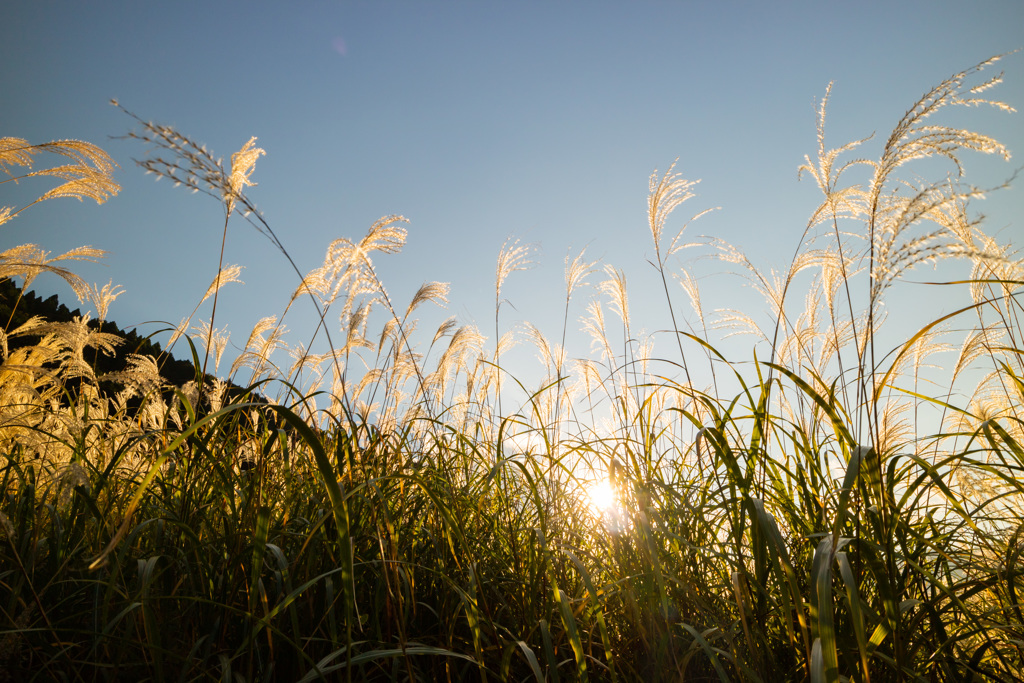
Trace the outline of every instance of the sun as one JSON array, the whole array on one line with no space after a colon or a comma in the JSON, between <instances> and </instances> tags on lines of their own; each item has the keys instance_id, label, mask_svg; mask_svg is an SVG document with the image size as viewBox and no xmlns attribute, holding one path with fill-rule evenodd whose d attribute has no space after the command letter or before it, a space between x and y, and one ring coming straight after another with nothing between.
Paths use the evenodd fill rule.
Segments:
<instances>
[{"instance_id":1,"label":"sun","mask_svg":"<svg viewBox=\"0 0 1024 683\"><path fill-rule=\"evenodd\" d=\"M586 492L589 504L594 513L600 516L612 511L618 507L617 497L613 488L607 479L600 479L589 484L586 489Z\"/></svg>"},{"instance_id":2,"label":"sun","mask_svg":"<svg viewBox=\"0 0 1024 683\"><path fill-rule=\"evenodd\" d=\"M616 535L628 532L632 525L628 515L623 507L621 498L616 489L608 479L598 479L587 484L584 488L587 506L591 515L601 522L601 526L606 532Z\"/></svg>"}]
</instances>

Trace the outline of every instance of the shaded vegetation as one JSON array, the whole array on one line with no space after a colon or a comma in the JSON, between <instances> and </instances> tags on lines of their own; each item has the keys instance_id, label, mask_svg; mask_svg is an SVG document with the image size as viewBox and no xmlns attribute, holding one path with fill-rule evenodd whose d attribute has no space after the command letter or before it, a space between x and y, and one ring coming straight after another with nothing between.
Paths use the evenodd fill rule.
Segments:
<instances>
[{"instance_id":1,"label":"shaded vegetation","mask_svg":"<svg viewBox=\"0 0 1024 683\"><path fill-rule=\"evenodd\" d=\"M175 359L162 351L159 342L152 341L152 335L140 336L135 329L125 331L112 321L90 319L87 323L89 328L98 332L112 334L122 340L122 352L117 354L96 354L91 361L97 374L123 371L127 368L126 354L144 355L154 359L160 367L160 372L169 384L180 386L197 378L197 371L194 365L189 361ZM79 308L69 309L64 303L60 303L56 294L43 300L32 291L24 292L14 281L8 279L0 281L0 316L6 323L6 329L16 329L24 325L35 316L51 322L70 322L84 315ZM26 335L8 340L8 352L18 349L31 346L38 341L38 336Z\"/></svg>"}]
</instances>

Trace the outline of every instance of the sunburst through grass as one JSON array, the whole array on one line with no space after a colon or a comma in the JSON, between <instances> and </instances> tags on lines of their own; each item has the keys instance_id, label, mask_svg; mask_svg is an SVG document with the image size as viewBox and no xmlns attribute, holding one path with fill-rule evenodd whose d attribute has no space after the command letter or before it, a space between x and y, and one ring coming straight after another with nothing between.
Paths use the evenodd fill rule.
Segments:
<instances>
[{"instance_id":1,"label":"sunburst through grass","mask_svg":"<svg viewBox=\"0 0 1024 683\"><path fill-rule=\"evenodd\" d=\"M586 512L590 517L599 523L598 532L615 535L622 534L630 528L631 524L628 512L624 506L621 494L616 488L611 481L605 478L600 478L587 483L584 489Z\"/></svg>"},{"instance_id":2,"label":"sunburst through grass","mask_svg":"<svg viewBox=\"0 0 1024 683\"><path fill-rule=\"evenodd\" d=\"M500 319L511 274L534 265L534 249L510 237L497 259L493 338L453 317L425 332L417 329L421 305L447 306L448 285L427 281L406 306L393 299L378 276L375 259L402 250L407 219L384 216L360 239L341 238L326 246L323 265L296 276L288 306L261 318L220 377L229 337L212 310L221 286L240 282L241 267L220 265L207 292L171 334L213 361L190 380L172 385L161 373L161 359L137 353L87 315L59 322L22 312L20 291L6 306L0 352L0 680L475 680L1012 681L1024 670L1021 555L1024 550L1024 354L1020 327L1024 263L1013 246L987 235L969 207L983 193L959 181L969 152L1009 156L994 138L937 122L947 106L1006 105L985 98L1001 77L981 78L996 58L945 80L912 105L872 160L867 139L834 148L825 145L825 94L818 113L818 153L801 167L823 194L787 267L761 270L739 248L716 239L683 243L684 226L670 228L673 210L696 195L673 167L649 178L648 221L672 336L667 350L637 328L629 307L632 280L616 265L566 258L562 330ZM241 216L287 252L246 193L260 150L251 138L232 159L231 172L203 146L171 128L133 118L142 130L131 135L157 151L142 168L215 198L227 221ZM888 335L884 303L894 283L918 266L957 259L972 273L968 281L934 283L964 304L904 339ZM70 164L48 174L67 182L41 196L105 199L115 193L110 159L95 146L64 141L36 147L0 138L0 170L14 176L41 152L55 152ZM0 280L57 274L105 321L120 289L87 284L64 266L103 255L87 246L55 258L34 244L0 252ZM696 267L710 257L737 270L765 300L765 312L744 303L714 312ZM542 380L531 388L505 365L508 349L525 338L540 358ZM733 363L708 336L718 331L751 334L755 352ZM952 163L953 180L898 176L928 158ZM318 313L314 329L288 333L292 307L311 303ZM592 343L590 353L566 349L573 316ZM99 360L121 355L118 371L97 371ZM699 260L680 262L685 247L698 249ZM21 212L2 208L0 224Z\"/></svg>"}]
</instances>

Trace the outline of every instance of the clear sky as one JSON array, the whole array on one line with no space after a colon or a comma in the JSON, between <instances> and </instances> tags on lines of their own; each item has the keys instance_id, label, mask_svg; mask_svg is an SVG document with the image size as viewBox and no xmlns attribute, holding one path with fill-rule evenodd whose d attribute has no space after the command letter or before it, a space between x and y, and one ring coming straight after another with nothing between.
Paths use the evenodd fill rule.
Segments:
<instances>
[{"instance_id":1,"label":"clear sky","mask_svg":"<svg viewBox=\"0 0 1024 683\"><path fill-rule=\"evenodd\" d=\"M108 102L112 97L144 119L174 126L227 159L254 134L267 153L256 164L249 193L303 271L319 265L330 240L360 237L377 217L397 212L411 220L405 252L376 259L382 279L401 305L427 279L451 282L449 314L493 331L495 258L509 235L540 244L539 266L509 279L504 293L515 308L502 309L505 324L528 318L552 338L561 334L563 257L582 248L626 272L637 327L653 331L669 326L646 223L647 176L672 164L687 178L703 180L669 227L706 208L722 207L689 229L735 242L763 267L785 268L819 197L811 179L797 180L797 166L816 149L815 105L834 80L827 133L834 144L877 133L863 154L877 155L881 141L918 97L941 80L990 56L1024 47L1024 3L1014 0L887 2L386 2L134 2L7 2L0 14L0 135L39 141L71 137L101 144L120 163L121 194L101 207L66 199L35 207L2 228L0 249L31 241L55 253L87 243L111 252L104 264L75 268L88 281L125 287L108 315L126 328L156 319L175 323L190 313L216 272L223 213L217 202L145 176L131 161L147 151L136 142L112 139L133 129L132 121ZM226 325L240 345L257 318L280 313L298 280L281 255L247 224L236 219L229 229L226 262L243 264L245 285L226 288L216 327ZM1024 118L980 109L955 116L1004 142L1016 156L1010 161L967 155L967 181L982 186L999 184L1024 164ZM984 201L990 230L1018 243L1024 234L1024 191L1020 182ZM721 267L704 260L698 267L710 306L764 306L754 296L740 304L738 281L716 276ZM1024 110L1024 52L1001 61L1006 81L991 95ZM41 294L59 293L71 306L71 293L53 276L43 276L34 286ZM310 310L288 322L297 342L313 328ZM17 192L40 192L49 186L22 183ZM579 341L569 356L586 354L587 341ZM914 296L938 297L944 292L935 288ZM594 290L583 292L574 316Z\"/></svg>"}]
</instances>

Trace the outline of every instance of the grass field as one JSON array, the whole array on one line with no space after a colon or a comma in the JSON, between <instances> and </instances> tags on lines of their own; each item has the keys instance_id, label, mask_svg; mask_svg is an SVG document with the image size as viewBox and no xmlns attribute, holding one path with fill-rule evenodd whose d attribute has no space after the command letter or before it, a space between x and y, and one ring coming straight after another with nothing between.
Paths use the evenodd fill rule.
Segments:
<instances>
[{"instance_id":1,"label":"grass field","mask_svg":"<svg viewBox=\"0 0 1024 683\"><path fill-rule=\"evenodd\" d=\"M650 237L674 341L656 349L632 330L625 273L580 255L566 261L565 326L584 282L597 290L580 321L593 347L577 356L528 325L523 337L543 358L547 380L527 392L503 366L502 285L531 258L527 246L509 240L496 261L494 330L444 322L436 332L416 332L417 307L447 300L447 285L429 282L408 305L390 299L372 260L402 248L404 218L384 217L359 240L336 240L313 273L293 272L293 301L315 302L322 323L294 342L283 335L288 309L259 323L225 377L199 380L218 366L228 341L216 327L218 289L239 273L224 263L194 315L173 334L201 369L192 383L167 387L156 358L128 355L124 371L98 375L90 358L125 353L118 338L77 322L28 321L0 332L0 681L272 681L276 680L469 681L1015 681L1023 670L1024 358L1021 323L1024 264L1013 246L990 237L969 207L986 190L962 183L958 173L976 152L1010 157L998 140L940 122L950 106L1006 106L991 99L990 61L945 80L914 103L872 159L858 157L860 141L833 149L825 144L826 97L821 103L818 147L800 171L822 194L792 261L779 272L760 272L734 245L715 243L722 266L736 268L765 299L742 311L705 312L696 279L676 264L685 240L674 211L692 196L692 184L673 170L652 175L648 200ZM141 166L223 203L224 222L246 220L287 251L244 193L262 151L251 141L225 165L180 132L135 118L132 136L150 151ZM9 178L50 177L61 182L39 198L107 198L118 192L110 157L89 142L0 139L0 165ZM965 299L963 306L892 345L884 333L886 293L913 268L944 260L963 263L971 276L935 286ZM90 286L73 273L74 261L102 256L88 247L54 258L36 245L0 252L0 278L18 278L26 288L43 271L62 276L102 320L118 288ZM751 333L757 357L724 358L713 342L723 331ZM226 393L227 379L249 388L240 396ZM921 179L918 169L938 169L935 180ZM768 307L767 324L748 312ZM0 224L21 212L3 208Z\"/></svg>"}]
</instances>

